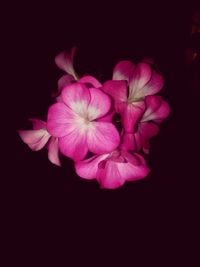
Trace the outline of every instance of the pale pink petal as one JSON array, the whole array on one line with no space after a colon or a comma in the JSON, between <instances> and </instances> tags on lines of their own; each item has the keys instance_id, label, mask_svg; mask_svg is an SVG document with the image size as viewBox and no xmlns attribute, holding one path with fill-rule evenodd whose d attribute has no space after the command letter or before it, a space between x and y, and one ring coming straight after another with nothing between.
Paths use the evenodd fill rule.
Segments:
<instances>
[{"instance_id":1,"label":"pale pink petal","mask_svg":"<svg viewBox=\"0 0 200 267\"><path fill-rule=\"evenodd\" d=\"M73 131L76 127L76 125L75 120L76 121L80 118L74 112L63 103L56 103L49 108L48 112L47 125L47 129L50 134L56 137L62 137Z\"/></svg>"},{"instance_id":2,"label":"pale pink petal","mask_svg":"<svg viewBox=\"0 0 200 267\"><path fill-rule=\"evenodd\" d=\"M102 87L102 84L95 78L91 76L87 75L88 76L85 76L79 79L79 81L80 83L89 84L91 88L92 87L98 88Z\"/></svg>"},{"instance_id":3,"label":"pale pink petal","mask_svg":"<svg viewBox=\"0 0 200 267\"><path fill-rule=\"evenodd\" d=\"M116 148L119 144L120 142L120 138L119 134L117 130L113 124L108 122L92 122L87 134L87 141L89 150L94 153L99 154L110 152Z\"/></svg>"},{"instance_id":4,"label":"pale pink petal","mask_svg":"<svg viewBox=\"0 0 200 267\"><path fill-rule=\"evenodd\" d=\"M54 164L58 166L61 166L61 163L59 157L58 139L58 138L51 137L48 145L48 159Z\"/></svg>"},{"instance_id":5,"label":"pale pink petal","mask_svg":"<svg viewBox=\"0 0 200 267\"><path fill-rule=\"evenodd\" d=\"M70 52L71 53L66 52L62 52L55 57L55 62L58 67L74 77L74 79L76 79L77 80L78 78L73 66L74 56L77 48L73 47Z\"/></svg>"},{"instance_id":6,"label":"pale pink petal","mask_svg":"<svg viewBox=\"0 0 200 267\"><path fill-rule=\"evenodd\" d=\"M99 89L95 88L89 88L91 98L90 102L88 106L88 111L87 116L90 121L94 120L105 115L109 112L111 105L111 100L109 96Z\"/></svg>"},{"instance_id":7,"label":"pale pink petal","mask_svg":"<svg viewBox=\"0 0 200 267\"><path fill-rule=\"evenodd\" d=\"M136 149L135 144L134 135L135 134L131 133L124 132L123 136L122 137L122 144L120 146L121 149L124 150L130 150L134 151Z\"/></svg>"},{"instance_id":8,"label":"pale pink petal","mask_svg":"<svg viewBox=\"0 0 200 267\"><path fill-rule=\"evenodd\" d=\"M136 67L130 82L129 89L129 99L132 99L139 98L138 95L140 91L150 80L151 78L152 72L151 68L148 64L144 63L139 63Z\"/></svg>"},{"instance_id":9,"label":"pale pink petal","mask_svg":"<svg viewBox=\"0 0 200 267\"><path fill-rule=\"evenodd\" d=\"M118 168L119 165L128 165L124 163L117 163L114 161L108 160L105 162L105 166L102 168L98 168L97 175L97 179L100 184L101 188L114 189L118 188L124 184L125 183L125 179L123 175L122 176Z\"/></svg>"},{"instance_id":10,"label":"pale pink petal","mask_svg":"<svg viewBox=\"0 0 200 267\"><path fill-rule=\"evenodd\" d=\"M120 61L115 67L113 72L113 76L112 79L115 80L125 80L130 81L131 78L133 74L134 68L135 70L135 66L132 62L124 60L125 61Z\"/></svg>"},{"instance_id":11,"label":"pale pink petal","mask_svg":"<svg viewBox=\"0 0 200 267\"><path fill-rule=\"evenodd\" d=\"M137 128L137 124L141 118L144 112L145 108L145 102L143 101L139 101L128 104L130 103L124 102L120 102L122 103L117 104L117 110L120 114L122 122L124 128L127 133L133 133L135 132Z\"/></svg>"},{"instance_id":12,"label":"pale pink petal","mask_svg":"<svg viewBox=\"0 0 200 267\"><path fill-rule=\"evenodd\" d=\"M125 180L132 181L141 179L145 178L148 174L150 170L149 170L144 159L141 155L137 154L136 153L132 155L129 153L124 151L123 154L123 156L127 159L127 163L121 164L117 164L118 169L120 176L124 177Z\"/></svg>"},{"instance_id":13,"label":"pale pink petal","mask_svg":"<svg viewBox=\"0 0 200 267\"><path fill-rule=\"evenodd\" d=\"M108 154L102 154L104 155L94 156L86 160L76 162L75 165L76 173L81 177L87 179L92 179L96 178L97 174L98 166L101 161L105 159L110 155Z\"/></svg>"},{"instance_id":14,"label":"pale pink petal","mask_svg":"<svg viewBox=\"0 0 200 267\"><path fill-rule=\"evenodd\" d=\"M104 83L102 89L103 91L111 96L112 96L115 101L116 102L127 101L127 82L125 81L108 81Z\"/></svg>"},{"instance_id":15,"label":"pale pink petal","mask_svg":"<svg viewBox=\"0 0 200 267\"><path fill-rule=\"evenodd\" d=\"M141 121L143 122L146 121L154 120L154 121L158 120L161 121L169 115L170 109L169 105L166 101L165 102L161 96L147 96L145 99L147 109L146 110Z\"/></svg>"},{"instance_id":16,"label":"pale pink petal","mask_svg":"<svg viewBox=\"0 0 200 267\"><path fill-rule=\"evenodd\" d=\"M89 103L91 98L89 89L83 84L77 82L77 83L72 84L64 88L62 92L62 98L64 103L72 110L77 114L84 117L86 116Z\"/></svg>"},{"instance_id":17,"label":"pale pink petal","mask_svg":"<svg viewBox=\"0 0 200 267\"><path fill-rule=\"evenodd\" d=\"M143 87L139 90L137 92L135 96L137 97L135 98L145 97L143 96L153 95L159 92L163 86L164 84L164 80L162 76L158 73L155 71L154 70L151 78L149 82Z\"/></svg>"},{"instance_id":18,"label":"pale pink petal","mask_svg":"<svg viewBox=\"0 0 200 267\"><path fill-rule=\"evenodd\" d=\"M28 119L32 122L33 126L33 130L47 129L46 128L46 122L43 121L38 119L32 118L33 119Z\"/></svg>"},{"instance_id":19,"label":"pale pink petal","mask_svg":"<svg viewBox=\"0 0 200 267\"><path fill-rule=\"evenodd\" d=\"M74 82L75 81L73 76L71 75L63 75L58 81L58 93L61 93L62 89L67 86Z\"/></svg>"},{"instance_id":20,"label":"pale pink petal","mask_svg":"<svg viewBox=\"0 0 200 267\"><path fill-rule=\"evenodd\" d=\"M41 149L45 146L48 141L50 137L50 136L46 130L42 129L38 130L22 130L18 131L19 134L24 143L26 143L32 150L37 151Z\"/></svg>"},{"instance_id":21,"label":"pale pink petal","mask_svg":"<svg viewBox=\"0 0 200 267\"><path fill-rule=\"evenodd\" d=\"M153 59L149 57L144 57L142 60L142 62L146 63L153 66L154 64L155 66L155 62L154 59Z\"/></svg>"},{"instance_id":22,"label":"pale pink petal","mask_svg":"<svg viewBox=\"0 0 200 267\"><path fill-rule=\"evenodd\" d=\"M66 156L71 158L75 161L78 161L83 159L86 155L88 151L87 140L86 135L86 131L82 131L81 129L77 127L74 131L63 137L59 138L59 147L61 152Z\"/></svg>"},{"instance_id":23,"label":"pale pink petal","mask_svg":"<svg viewBox=\"0 0 200 267\"><path fill-rule=\"evenodd\" d=\"M150 142L150 139L158 134L159 130L159 129L158 125L157 125L153 123L147 123L143 122L145 123L140 123L139 131L141 135L142 145L143 151L147 154L149 153L150 145L149 140Z\"/></svg>"}]
</instances>

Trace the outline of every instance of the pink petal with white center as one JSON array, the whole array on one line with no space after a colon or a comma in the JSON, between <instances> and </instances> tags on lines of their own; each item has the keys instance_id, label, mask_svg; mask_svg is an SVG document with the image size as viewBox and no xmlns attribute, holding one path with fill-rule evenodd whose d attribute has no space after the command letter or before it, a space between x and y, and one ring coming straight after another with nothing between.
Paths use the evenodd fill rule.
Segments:
<instances>
[{"instance_id":1,"label":"pink petal with white center","mask_svg":"<svg viewBox=\"0 0 200 267\"><path fill-rule=\"evenodd\" d=\"M121 176L121 174L118 168L121 165L128 165L125 163L118 163L114 161L108 160L105 163L105 167L101 168L98 169L97 174L97 179L100 184L101 188L111 189L115 189L120 187L121 186L125 183L125 178L123 174Z\"/></svg>"},{"instance_id":2,"label":"pink petal with white center","mask_svg":"<svg viewBox=\"0 0 200 267\"><path fill-rule=\"evenodd\" d=\"M115 67L113 72L113 76L112 79L115 80L127 80L129 82L133 74L135 67L135 66L132 62L124 60L125 61L120 61Z\"/></svg>"},{"instance_id":3,"label":"pink petal with white center","mask_svg":"<svg viewBox=\"0 0 200 267\"><path fill-rule=\"evenodd\" d=\"M144 123L140 123L139 130L141 137L143 151L147 154L149 153L150 145L150 144L149 140L153 137L157 135L159 131L159 126L153 123L149 123L145 122Z\"/></svg>"},{"instance_id":4,"label":"pink petal with white center","mask_svg":"<svg viewBox=\"0 0 200 267\"><path fill-rule=\"evenodd\" d=\"M105 159L110 155L108 154L102 154L104 155L94 156L86 160L76 162L75 165L76 173L81 177L85 179L95 179L97 175L98 166L101 161Z\"/></svg>"},{"instance_id":5,"label":"pink petal with white center","mask_svg":"<svg viewBox=\"0 0 200 267\"><path fill-rule=\"evenodd\" d=\"M58 93L62 93L60 92L64 89L63 88L69 85L75 81L73 76L71 75L63 75L58 81Z\"/></svg>"},{"instance_id":6,"label":"pink petal with white center","mask_svg":"<svg viewBox=\"0 0 200 267\"><path fill-rule=\"evenodd\" d=\"M95 78L91 76L87 75L88 76L85 76L79 79L80 84L81 83L90 85L90 87L93 87L98 88L102 87L102 84Z\"/></svg>"},{"instance_id":7,"label":"pink petal with white center","mask_svg":"<svg viewBox=\"0 0 200 267\"><path fill-rule=\"evenodd\" d=\"M138 97L140 90L150 81L152 73L151 67L148 64L144 63L139 63L136 67L130 82L129 87L129 99L134 98L140 98Z\"/></svg>"},{"instance_id":8,"label":"pink petal with white center","mask_svg":"<svg viewBox=\"0 0 200 267\"><path fill-rule=\"evenodd\" d=\"M135 134L131 133L124 132L123 136L122 137L122 144L120 146L121 149L124 150L128 151L129 150L134 151L136 149L135 144L134 135Z\"/></svg>"},{"instance_id":9,"label":"pink petal with white center","mask_svg":"<svg viewBox=\"0 0 200 267\"><path fill-rule=\"evenodd\" d=\"M33 119L28 119L31 121L33 125L33 130L37 130L44 129L46 130L46 122L43 121L38 119L32 118Z\"/></svg>"},{"instance_id":10,"label":"pink petal with white center","mask_svg":"<svg viewBox=\"0 0 200 267\"><path fill-rule=\"evenodd\" d=\"M137 92L135 96L137 97L135 98L145 97L143 96L153 95L159 92L162 88L164 84L164 80L162 76L158 73L155 71L154 70L151 78L149 82L143 87L139 90Z\"/></svg>"},{"instance_id":11,"label":"pink petal with white center","mask_svg":"<svg viewBox=\"0 0 200 267\"><path fill-rule=\"evenodd\" d=\"M137 125L143 114L145 109L145 102L143 101L139 101L128 104L130 103L124 102L118 103L117 106L117 110L120 114L122 122L122 124L124 128L127 133L134 133L137 129Z\"/></svg>"},{"instance_id":12,"label":"pink petal with white center","mask_svg":"<svg viewBox=\"0 0 200 267\"><path fill-rule=\"evenodd\" d=\"M41 149L45 146L48 141L50 137L50 136L46 130L42 129L38 130L22 130L18 131L19 134L23 142L27 144L32 150L37 151Z\"/></svg>"},{"instance_id":13,"label":"pink petal with white center","mask_svg":"<svg viewBox=\"0 0 200 267\"><path fill-rule=\"evenodd\" d=\"M168 103L166 101L165 102L161 96L147 96L145 99L147 109L146 110L141 121L143 122L152 120L156 121L157 120L161 121L168 116L170 112L170 108Z\"/></svg>"},{"instance_id":14,"label":"pink petal with white center","mask_svg":"<svg viewBox=\"0 0 200 267\"><path fill-rule=\"evenodd\" d=\"M91 98L90 102L88 106L88 111L87 116L89 121L95 120L96 119L100 117L102 117L108 113L111 107L111 100L109 96L99 89L95 88L89 88Z\"/></svg>"},{"instance_id":15,"label":"pink petal with white center","mask_svg":"<svg viewBox=\"0 0 200 267\"><path fill-rule=\"evenodd\" d=\"M77 83L72 84L64 88L61 95L62 95L63 102L72 110L77 114L83 117L85 117L87 114L88 105L89 105L91 98L89 89L83 84L77 82Z\"/></svg>"},{"instance_id":16,"label":"pink petal with white center","mask_svg":"<svg viewBox=\"0 0 200 267\"><path fill-rule=\"evenodd\" d=\"M55 57L55 62L58 67L74 77L75 80L79 79L78 78L73 66L74 56L77 48L73 47L70 52L71 53L66 52L62 52Z\"/></svg>"},{"instance_id":17,"label":"pink petal with white center","mask_svg":"<svg viewBox=\"0 0 200 267\"><path fill-rule=\"evenodd\" d=\"M54 164L58 166L61 166L61 163L59 157L58 139L59 138L51 137L48 145L48 159Z\"/></svg>"},{"instance_id":18,"label":"pink petal with white center","mask_svg":"<svg viewBox=\"0 0 200 267\"><path fill-rule=\"evenodd\" d=\"M119 134L117 130L113 124L108 122L92 122L90 128L88 129L87 136L87 141L88 147L90 151L96 154L100 154L110 152L116 148L119 144L120 142L120 138Z\"/></svg>"},{"instance_id":19,"label":"pink petal with white center","mask_svg":"<svg viewBox=\"0 0 200 267\"><path fill-rule=\"evenodd\" d=\"M61 152L66 156L76 161L82 160L86 155L88 151L87 140L86 131L82 130L82 129L77 127L74 131L63 137L59 138L59 147Z\"/></svg>"},{"instance_id":20,"label":"pink petal with white center","mask_svg":"<svg viewBox=\"0 0 200 267\"><path fill-rule=\"evenodd\" d=\"M125 81L108 81L104 83L102 89L103 91L111 96L112 96L115 101L116 102L127 101L127 82Z\"/></svg>"},{"instance_id":21,"label":"pink petal with white center","mask_svg":"<svg viewBox=\"0 0 200 267\"><path fill-rule=\"evenodd\" d=\"M78 119L79 121L79 116L77 115L69 108L63 103L56 103L51 106L48 111L47 125L47 129L49 133L53 136L58 137L62 137L68 134L73 131L77 127Z\"/></svg>"}]
</instances>

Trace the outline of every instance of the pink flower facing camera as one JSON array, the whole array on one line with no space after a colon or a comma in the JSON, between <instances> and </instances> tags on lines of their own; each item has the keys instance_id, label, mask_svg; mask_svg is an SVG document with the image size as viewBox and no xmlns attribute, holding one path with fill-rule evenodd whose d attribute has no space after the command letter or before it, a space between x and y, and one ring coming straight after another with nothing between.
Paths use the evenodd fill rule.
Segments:
<instances>
[{"instance_id":1,"label":"pink flower facing camera","mask_svg":"<svg viewBox=\"0 0 200 267\"><path fill-rule=\"evenodd\" d=\"M55 62L58 67L67 73L58 80L58 92L54 95L55 103L48 109L47 123L38 119L31 119L33 126L33 130L22 130L18 131L21 138L33 151L37 151L46 146L48 150L48 158L55 165L62 166L59 158L60 153L74 160L76 173L81 177L85 179L96 179L102 188L114 189L120 187L127 181L134 181L145 178L150 171L142 154L149 153L150 147L150 139L159 133L159 126L165 118L169 115L170 109L168 104L161 96L155 95L162 89L164 82L162 76L153 69L152 65L142 62L136 65L129 61L121 61L115 66L112 79L102 84L94 77L88 75L79 78L73 67L73 62L75 51L73 47L70 53L63 52L56 56ZM120 128L119 125L119 118L116 123L116 113L120 119Z\"/></svg>"}]
</instances>

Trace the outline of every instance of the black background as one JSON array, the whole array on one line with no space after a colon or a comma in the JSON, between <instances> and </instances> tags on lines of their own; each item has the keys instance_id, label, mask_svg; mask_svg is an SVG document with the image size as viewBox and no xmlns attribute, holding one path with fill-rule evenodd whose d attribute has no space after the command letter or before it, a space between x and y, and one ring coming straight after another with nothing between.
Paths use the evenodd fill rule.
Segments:
<instances>
[{"instance_id":1,"label":"black background","mask_svg":"<svg viewBox=\"0 0 200 267\"><path fill-rule=\"evenodd\" d=\"M65 1L65 3L12 3L6 17L6 41L9 52L5 52L8 72L7 84L10 97L4 101L11 101L10 119L12 123L13 142L9 154L9 163L7 171L8 191L5 200L8 222L8 233L6 246L11 251L7 259L16 262L20 261L27 266L36 260L45 263L48 258L57 262L61 258L54 255L55 249L65 256L65 267L71 257L74 262L94 259L93 266L107 257L111 259L103 264L114 264L115 259L123 267L126 259L131 266L142 266L144 262L161 266L169 266L188 261L189 266L197 266L195 258L197 247L195 242L197 233L198 183L197 166L199 161L194 152L198 141L196 106L197 100L186 85L187 78L184 66L184 51L189 33L191 11L196 7L192 2L179 3L164 1L160 3L140 3L136 1L82 3ZM55 55L65 49L69 49L75 45L78 49L75 61L75 67L78 73L94 75L102 81L111 77L113 67L119 60L128 59L136 62L146 56L154 58L165 78L165 86L161 93L170 104L172 113L162 126L160 133L152 142L150 157L147 158L151 171L150 175L142 181L126 184L118 190L101 190L96 182L86 182L75 175L71 161L63 159L63 169L52 165L47 158L47 151L32 152L20 139L15 130L28 128L27 119L32 117L46 119L47 109L52 102L51 93L56 90L58 78L63 74L55 65L54 60Z\"/></svg>"}]
</instances>

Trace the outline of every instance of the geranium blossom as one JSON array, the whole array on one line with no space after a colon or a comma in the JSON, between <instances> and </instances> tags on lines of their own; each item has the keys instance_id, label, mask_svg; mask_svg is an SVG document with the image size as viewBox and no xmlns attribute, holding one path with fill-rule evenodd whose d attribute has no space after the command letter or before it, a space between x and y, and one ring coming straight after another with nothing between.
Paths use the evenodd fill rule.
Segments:
<instances>
[{"instance_id":1,"label":"geranium blossom","mask_svg":"<svg viewBox=\"0 0 200 267\"><path fill-rule=\"evenodd\" d=\"M50 107L48 112L47 129L52 135L59 138L59 147L63 154L75 160L75 161L83 159L86 155L88 151L98 154L112 151L114 149L120 144L120 137L118 132L114 125L111 122L99 121L99 119L108 113L111 107L111 102L109 97L99 89L95 88L87 88L83 83L75 83L64 88L62 92L62 103L57 103Z\"/></svg>"},{"instance_id":2,"label":"geranium blossom","mask_svg":"<svg viewBox=\"0 0 200 267\"><path fill-rule=\"evenodd\" d=\"M33 129L31 130L19 130L18 132L20 136L24 143L26 143L33 151L37 151L40 150L47 145L48 153L48 157L51 162L56 165L60 166L61 164L59 159L58 140L57 138L51 136L47 130L46 129L46 124L44 121L37 119L30 119L33 125Z\"/></svg>"},{"instance_id":3,"label":"geranium blossom","mask_svg":"<svg viewBox=\"0 0 200 267\"><path fill-rule=\"evenodd\" d=\"M155 71L146 63L142 62L135 66L131 62L127 61L120 61L114 69L113 76L114 80L105 82L103 86L104 91L112 96L115 102L115 108L118 113L120 113L123 126L126 132L130 133L135 132L137 127L137 123L141 118L145 110L145 97L148 95L152 95L160 91L163 85L163 80L162 76Z\"/></svg>"},{"instance_id":4,"label":"geranium blossom","mask_svg":"<svg viewBox=\"0 0 200 267\"><path fill-rule=\"evenodd\" d=\"M148 175L149 170L145 162L144 158L140 155L136 153L132 154L126 151L118 149L110 153L103 154L98 156L94 156L89 159L81 161L75 163L75 168L78 175L83 178L88 179L97 179L97 180L102 188L115 189L123 185L127 181L133 181L137 180L142 179Z\"/></svg>"}]
</instances>

